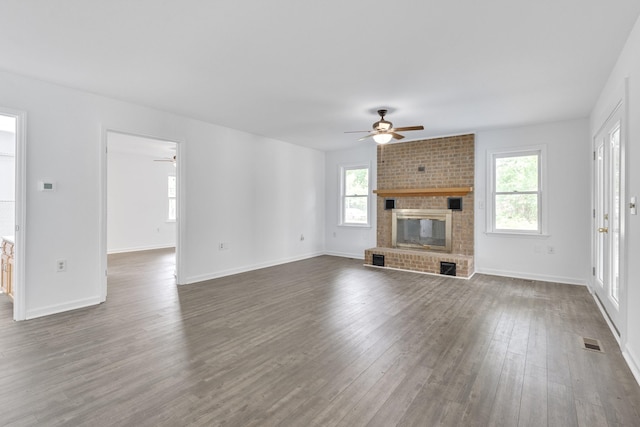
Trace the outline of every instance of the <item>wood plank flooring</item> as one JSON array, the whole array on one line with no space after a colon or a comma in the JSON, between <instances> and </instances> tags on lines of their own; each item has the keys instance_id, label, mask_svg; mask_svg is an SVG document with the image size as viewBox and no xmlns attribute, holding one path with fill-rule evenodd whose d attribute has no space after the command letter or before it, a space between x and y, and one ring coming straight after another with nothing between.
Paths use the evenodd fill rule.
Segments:
<instances>
[{"instance_id":1,"label":"wood plank flooring","mask_svg":"<svg viewBox=\"0 0 640 427\"><path fill-rule=\"evenodd\" d=\"M640 426L640 389L623 360L615 341L585 287L477 275L470 281L362 267L362 261L325 256L187 286L175 287L172 251L162 250L109 256L109 300L100 306L18 323L11 321L10 305L0 294L0 426L421 426ZM580 341L583 336L600 340L604 353L583 350Z\"/></svg>"}]
</instances>

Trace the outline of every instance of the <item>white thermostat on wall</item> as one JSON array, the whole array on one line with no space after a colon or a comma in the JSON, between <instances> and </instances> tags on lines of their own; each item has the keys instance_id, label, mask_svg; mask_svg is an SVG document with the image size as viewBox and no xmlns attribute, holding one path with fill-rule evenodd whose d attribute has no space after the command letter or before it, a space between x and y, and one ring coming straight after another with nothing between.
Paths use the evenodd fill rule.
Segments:
<instances>
[{"instance_id":1,"label":"white thermostat on wall","mask_svg":"<svg viewBox=\"0 0 640 427\"><path fill-rule=\"evenodd\" d=\"M40 180L42 181L38 181L38 190L42 192L46 192L55 191L55 184L53 181L49 180Z\"/></svg>"}]
</instances>

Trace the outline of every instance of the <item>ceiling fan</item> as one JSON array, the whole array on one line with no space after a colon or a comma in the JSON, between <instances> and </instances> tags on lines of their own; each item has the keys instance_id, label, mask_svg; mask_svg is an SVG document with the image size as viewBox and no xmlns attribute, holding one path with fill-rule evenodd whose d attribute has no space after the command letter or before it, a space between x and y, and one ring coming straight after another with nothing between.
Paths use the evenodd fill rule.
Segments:
<instances>
[{"instance_id":1,"label":"ceiling fan","mask_svg":"<svg viewBox=\"0 0 640 427\"><path fill-rule=\"evenodd\" d=\"M411 126L394 128L392 123L384 119L385 116L389 110L381 109L377 111L380 116L380 120L374 123L373 124L373 131L349 131L344 133L350 133L369 132L369 134L359 139L359 141L371 137L378 143L382 144L390 142L393 139L399 140L405 137L397 132L413 131L418 130L424 130L424 126Z\"/></svg>"}]
</instances>

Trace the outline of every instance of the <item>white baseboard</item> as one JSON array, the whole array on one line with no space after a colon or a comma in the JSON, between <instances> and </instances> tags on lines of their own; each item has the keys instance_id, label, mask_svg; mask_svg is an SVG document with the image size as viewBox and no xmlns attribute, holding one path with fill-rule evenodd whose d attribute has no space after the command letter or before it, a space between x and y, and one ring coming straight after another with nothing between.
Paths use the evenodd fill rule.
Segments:
<instances>
[{"instance_id":1,"label":"white baseboard","mask_svg":"<svg viewBox=\"0 0 640 427\"><path fill-rule=\"evenodd\" d=\"M187 277L185 281L180 285L187 285L233 275L255 270L302 260L324 255L321 251L317 253L314 253L297 256L256 264L230 269L220 271L208 274Z\"/></svg>"},{"instance_id":2,"label":"white baseboard","mask_svg":"<svg viewBox=\"0 0 640 427\"><path fill-rule=\"evenodd\" d=\"M640 361L630 349L627 346L622 352L624 358L628 365L638 384L640 385Z\"/></svg>"},{"instance_id":3,"label":"white baseboard","mask_svg":"<svg viewBox=\"0 0 640 427\"><path fill-rule=\"evenodd\" d=\"M600 311L603 318L607 324L618 344L618 346L622 348L621 342L621 338L618 331L612 322L609 316L598 297L592 290L590 286L587 286L588 289L597 306Z\"/></svg>"},{"instance_id":4,"label":"white baseboard","mask_svg":"<svg viewBox=\"0 0 640 427\"><path fill-rule=\"evenodd\" d=\"M357 253L336 252L334 251L325 251L324 254L326 255L339 257L357 259L364 260L364 251Z\"/></svg>"},{"instance_id":5,"label":"white baseboard","mask_svg":"<svg viewBox=\"0 0 640 427\"><path fill-rule=\"evenodd\" d=\"M574 285L587 286L587 283L582 279L569 277L545 275L540 274L524 273L519 272L495 269L490 269L484 268L480 269L476 268L476 274L483 274L531 280L548 282L568 284Z\"/></svg>"},{"instance_id":6,"label":"white baseboard","mask_svg":"<svg viewBox=\"0 0 640 427\"><path fill-rule=\"evenodd\" d=\"M640 385L640 360L630 348L625 344L623 345L616 329L610 320L603 306L590 285L587 286L587 287L603 317L620 347L624 359L631 371L637 383Z\"/></svg>"},{"instance_id":7,"label":"white baseboard","mask_svg":"<svg viewBox=\"0 0 640 427\"><path fill-rule=\"evenodd\" d=\"M175 248L175 243L170 245L154 245L134 247L127 248L109 249L107 250L107 254L125 253L130 252L134 252L151 250L162 249Z\"/></svg>"},{"instance_id":8,"label":"white baseboard","mask_svg":"<svg viewBox=\"0 0 640 427\"><path fill-rule=\"evenodd\" d=\"M87 307L97 305L101 303L99 296L84 299L66 302L62 304L54 305L33 309L27 310L26 317L27 320L50 315L68 311Z\"/></svg>"}]
</instances>

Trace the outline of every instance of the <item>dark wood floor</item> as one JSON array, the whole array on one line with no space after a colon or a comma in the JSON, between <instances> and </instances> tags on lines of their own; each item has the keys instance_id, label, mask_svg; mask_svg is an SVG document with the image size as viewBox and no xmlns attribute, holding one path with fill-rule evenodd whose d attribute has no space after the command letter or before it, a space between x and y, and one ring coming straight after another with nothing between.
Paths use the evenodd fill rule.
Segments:
<instances>
[{"instance_id":1,"label":"dark wood floor","mask_svg":"<svg viewBox=\"0 0 640 427\"><path fill-rule=\"evenodd\" d=\"M334 426L640 426L640 391L587 290L583 287L476 275L471 281L362 267L361 261L326 256L188 286L175 287L173 275L173 253L167 250L109 256L109 294L107 304L19 323L10 321L9 304L0 303L0 425L182 426L187 425L264 426ZM600 339L604 354L582 349L581 337Z\"/></svg>"}]
</instances>

